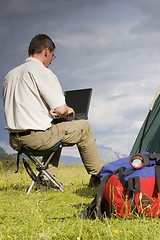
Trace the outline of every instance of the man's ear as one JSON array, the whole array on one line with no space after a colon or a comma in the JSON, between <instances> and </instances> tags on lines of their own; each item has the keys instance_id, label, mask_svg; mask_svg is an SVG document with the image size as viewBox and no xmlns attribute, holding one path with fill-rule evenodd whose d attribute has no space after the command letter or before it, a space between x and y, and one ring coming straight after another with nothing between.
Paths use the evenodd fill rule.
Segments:
<instances>
[{"instance_id":1,"label":"man's ear","mask_svg":"<svg viewBox=\"0 0 160 240\"><path fill-rule=\"evenodd\" d=\"M47 57L48 56L48 52L49 50L50 49L46 48L45 47L44 52L45 57Z\"/></svg>"}]
</instances>

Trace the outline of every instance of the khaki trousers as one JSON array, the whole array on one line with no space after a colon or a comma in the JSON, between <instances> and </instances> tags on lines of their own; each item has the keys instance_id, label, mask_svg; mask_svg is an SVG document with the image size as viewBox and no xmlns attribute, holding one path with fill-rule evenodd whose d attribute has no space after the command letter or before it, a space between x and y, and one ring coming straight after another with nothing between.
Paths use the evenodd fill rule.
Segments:
<instances>
[{"instance_id":1,"label":"khaki trousers","mask_svg":"<svg viewBox=\"0 0 160 240\"><path fill-rule=\"evenodd\" d=\"M78 120L72 121L64 122L52 125L50 128L44 131L31 131L31 134L29 135L18 137L10 135L10 144L14 150L20 151L20 150L23 145L26 145L34 149L42 150L47 149L53 146L58 142L61 141L64 146L72 146L76 144L78 148L82 161L88 173L92 175L99 175L101 169L103 164L98 151L94 136L90 128L88 121L84 120ZM52 167L50 166L49 170L54 176L57 170L61 149L56 152L51 160ZM49 156L45 156L44 159Z\"/></svg>"}]
</instances>

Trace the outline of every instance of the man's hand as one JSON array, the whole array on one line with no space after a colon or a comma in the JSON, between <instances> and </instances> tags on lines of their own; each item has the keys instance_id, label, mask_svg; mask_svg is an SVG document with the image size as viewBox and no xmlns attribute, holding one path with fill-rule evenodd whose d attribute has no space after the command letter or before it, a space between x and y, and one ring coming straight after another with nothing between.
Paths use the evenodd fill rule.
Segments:
<instances>
[{"instance_id":1,"label":"man's hand","mask_svg":"<svg viewBox=\"0 0 160 240\"><path fill-rule=\"evenodd\" d=\"M68 107L68 111L67 115L70 116L75 116L75 112L74 112L73 108Z\"/></svg>"},{"instance_id":2,"label":"man's hand","mask_svg":"<svg viewBox=\"0 0 160 240\"><path fill-rule=\"evenodd\" d=\"M63 105L55 109L51 110L50 109L50 113L52 116L56 116L57 117L58 116L63 118L68 115L71 116L75 116L75 112L74 112L73 108L71 108L66 105Z\"/></svg>"},{"instance_id":3,"label":"man's hand","mask_svg":"<svg viewBox=\"0 0 160 240\"><path fill-rule=\"evenodd\" d=\"M57 118L58 115L55 110L50 110L50 113L52 116L56 116Z\"/></svg>"}]
</instances>

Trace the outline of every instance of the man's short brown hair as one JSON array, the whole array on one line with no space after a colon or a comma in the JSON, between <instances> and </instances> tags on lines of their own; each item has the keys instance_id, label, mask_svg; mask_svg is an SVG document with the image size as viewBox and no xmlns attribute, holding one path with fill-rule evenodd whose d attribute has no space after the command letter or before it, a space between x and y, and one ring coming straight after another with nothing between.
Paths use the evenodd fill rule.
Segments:
<instances>
[{"instance_id":1,"label":"man's short brown hair","mask_svg":"<svg viewBox=\"0 0 160 240\"><path fill-rule=\"evenodd\" d=\"M44 34L39 34L37 35L31 40L28 50L29 57L30 55L34 55L36 53L41 53L45 48L49 48L50 52L51 52L55 49L55 45L51 38L48 36Z\"/></svg>"}]
</instances>

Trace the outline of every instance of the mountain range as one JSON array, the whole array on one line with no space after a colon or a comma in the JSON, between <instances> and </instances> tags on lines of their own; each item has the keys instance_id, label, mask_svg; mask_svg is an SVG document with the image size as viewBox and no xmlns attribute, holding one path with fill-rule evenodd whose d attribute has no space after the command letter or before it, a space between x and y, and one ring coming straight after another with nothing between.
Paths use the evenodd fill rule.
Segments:
<instances>
[{"instance_id":1,"label":"mountain range","mask_svg":"<svg viewBox=\"0 0 160 240\"><path fill-rule=\"evenodd\" d=\"M0 149L0 153L5 153L5 151L1 146Z\"/></svg>"},{"instance_id":2,"label":"mountain range","mask_svg":"<svg viewBox=\"0 0 160 240\"><path fill-rule=\"evenodd\" d=\"M103 162L111 162L116 160L120 158L126 157L128 155L124 154L117 152L113 151L112 148L102 145L97 145L101 158ZM81 158L79 157L75 157L71 156L61 155L60 162L61 163L63 163L69 165L75 163L82 164ZM0 149L0 153L5 153L5 151L1 146Z\"/></svg>"},{"instance_id":3,"label":"mountain range","mask_svg":"<svg viewBox=\"0 0 160 240\"><path fill-rule=\"evenodd\" d=\"M110 162L120 159L118 158L123 158L127 156L127 154L123 154L118 152L114 152L112 149L112 148L104 146L105 145L97 145L99 153L103 162ZM67 165L74 163L82 164L81 158L70 156L66 156L62 155L60 159L60 163L69 164Z\"/></svg>"},{"instance_id":4,"label":"mountain range","mask_svg":"<svg viewBox=\"0 0 160 240\"><path fill-rule=\"evenodd\" d=\"M99 153L101 157L103 162L111 162L116 160L120 158L126 157L128 155L124 154L118 152L114 152L112 149L112 148L104 146L105 145L97 145ZM82 163L81 158L79 157L68 156L62 155L60 159L60 163L66 164L69 165L73 163L83 164ZM1 146L0 149L0 153L6 153L4 149ZM13 155L15 155L14 153Z\"/></svg>"}]
</instances>

